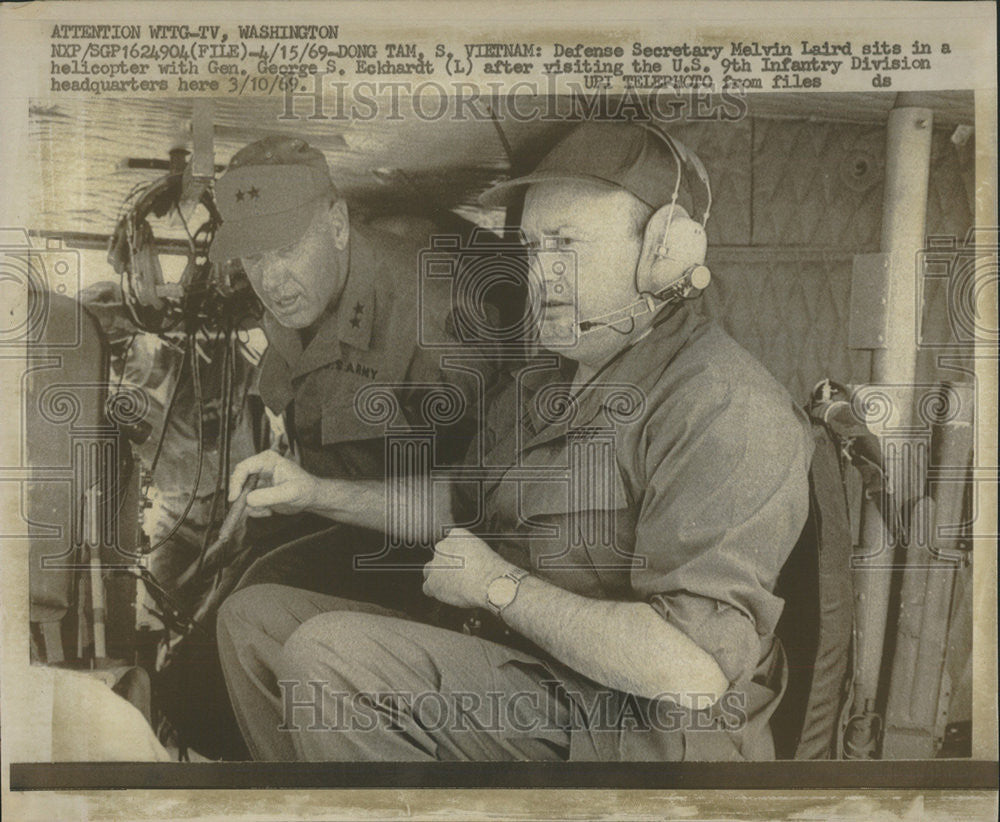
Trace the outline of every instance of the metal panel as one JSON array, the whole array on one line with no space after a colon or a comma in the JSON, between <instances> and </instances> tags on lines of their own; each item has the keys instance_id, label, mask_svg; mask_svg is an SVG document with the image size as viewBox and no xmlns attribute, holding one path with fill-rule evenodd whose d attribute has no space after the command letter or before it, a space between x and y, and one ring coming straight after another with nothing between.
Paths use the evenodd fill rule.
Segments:
<instances>
[{"instance_id":1,"label":"metal panel","mask_svg":"<svg viewBox=\"0 0 1000 822\"><path fill-rule=\"evenodd\" d=\"M926 234L931 235L947 235L961 241L974 223L975 154L974 137L957 146L951 139L953 129L935 129L932 139L931 154L931 168L927 207Z\"/></svg>"},{"instance_id":2,"label":"metal panel","mask_svg":"<svg viewBox=\"0 0 1000 822\"><path fill-rule=\"evenodd\" d=\"M888 255L880 253L855 255L853 262L848 330L848 346L853 349L885 349L888 330L888 315L889 283L888 279L889 261Z\"/></svg>"}]
</instances>

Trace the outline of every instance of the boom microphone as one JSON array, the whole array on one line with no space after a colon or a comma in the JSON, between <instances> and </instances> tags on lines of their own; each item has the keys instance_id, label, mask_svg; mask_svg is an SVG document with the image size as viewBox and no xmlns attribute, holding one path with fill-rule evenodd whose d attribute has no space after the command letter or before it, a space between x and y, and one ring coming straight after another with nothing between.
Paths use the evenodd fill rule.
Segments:
<instances>
[{"instance_id":1,"label":"boom microphone","mask_svg":"<svg viewBox=\"0 0 1000 822\"><path fill-rule=\"evenodd\" d=\"M584 335L605 327L612 327L627 320L632 320L645 313L652 313L664 305L683 299L690 298L707 287L712 279L708 267L700 265L692 268L680 279L655 295L647 293L638 300L615 311L578 321L575 325L578 335Z\"/></svg>"}]
</instances>

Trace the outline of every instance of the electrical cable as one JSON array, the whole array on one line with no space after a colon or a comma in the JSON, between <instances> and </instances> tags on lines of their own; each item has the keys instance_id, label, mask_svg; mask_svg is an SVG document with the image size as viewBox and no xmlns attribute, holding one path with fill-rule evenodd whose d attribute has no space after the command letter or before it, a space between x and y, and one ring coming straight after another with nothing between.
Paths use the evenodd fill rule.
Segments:
<instances>
[{"instance_id":1,"label":"electrical cable","mask_svg":"<svg viewBox=\"0 0 1000 822\"><path fill-rule=\"evenodd\" d=\"M230 341L228 331L225 340L226 344L223 354L223 378L222 395L220 399L220 425L219 454L216 483L210 508L207 526L203 535L197 566L196 576L200 576L211 539L211 534L219 501L226 478L226 468L229 431L229 420L231 399L230 358Z\"/></svg>"},{"instance_id":2,"label":"electrical cable","mask_svg":"<svg viewBox=\"0 0 1000 822\"><path fill-rule=\"evenodd\" d=\"M227 333L224 363L225 370L223 410L225 414L220 445L220 465L219 474L217 478L216 499L228 499L231 455L233 396L233 386L235 375L235 334L231 326ZM219 567L216 573L213 588L218 588L222 580L223 570L226 566L225 553L221 553Z\"/></svg>"},{"instance_id":3,"label":"electrical cable","mask_svg":"<svg viewBox=\"0 0 1000 822\"><path fill-rule=\"evenodd\" d=\"M141 332L137 330L131 335L124 351L121 372L115 388L114 395L117 396L121 391L129 358L136 339ZM114 519L117 523L119 519L128 496L124 481L120 481L117 485L116 490L116 494L119 499L115 511Z\"/></svg>"},{"instance_id":4,"label":"electrical cable","mask_svg":"<svg viewBox=\"0 0 1000 822\"><path fill-rule=\"evenodd\" d=\"M171 173L154 181L133 186L120 205L116 219L117 229L109 257L117 254L122 301L130 319L140 331L156 334L165 345L175 345L165 334L184 323L186 340L148 474L149 481L140 488L143 501L148 507L150 490L168 436L179 436L177 429L168 434L175 413L189 358L196 410L197 464L192 487L182 510L165 535L147 549L151 553L170 541L186 521L198 497L206 450L199 335L210 343L210 330L225 329L214 340L213 347L224 340L219 454L218 471L205 539L210 536L220 499L228 485L231 452L236 365L235 358L239 355L256 364L260 359L234 332L243 319L256 316L252 302L248 304L244 287L231 287L228 279L216 281L206 254L221 218L209 190L202 192L200 203L210 215L194 233L179 203L178 173ZM145 218L151 213L161 216L170 209L176 213L187 242L187 265L181 280L180 299L155 292L165 306L153 309L141 295L149 290L147 266L156 266L155 240ZM123 369L139 331L130 339ZM248 388L245 384L240 402L245 402ZM204 561L205 541L199 559L199 565ZM120 515L124 497L117 510Z\"/></svg>"},{"instance_id":5,"label":"electrical cable","mask_svg":"<svg viewBox=\"0 0 1000 822\"><path fill-rule=\"evenodd\" d=\"M628 318L630 325L627 330L622 330L613 325L604 326L611 330L624 336L628 336L634 332L636 326L635 315Z\"/></svg>"},{"instance_id":6,"label":"electrical cable","mask_svg":"<svg viewBox=\"0 0 1000 822\"><path fill-rule=\"evenodd\" d=\"M179 218L188 240L190 251L190 256L195 258L196 254L195 240L190 231L186 220L178 204L175 204L174 209L175 212Z\"/></svg>"},{"instance_id":7,"label":"electrical cable","mask_svg":"<svg viewBox=\"0 0 1000 822\"><path fill-rule=\"evenodd\" d=\"M183 351L174 386L172 387L170 398L164 412L164 416L158 441L148 472L150 476L154 475L163 448L168 427L183 378L190 351L190 346L186 346Z\"/></svg>"},{"instance_id":8,"label":"electrical cable","mask_svg":"<svg viewBox=\"0 0 1000 822\"><path fill-rule=\"evenodd\" d=\"M574 400L582 391L594 384L600 376L606 372L609 368L618 362L637 345L645 339L652 331L671 319L680 307L680 303L673 303L665 307L642 334L628 345L617 352L600 367L573 395Z\"/></svg>"},{"instance_id":9,"label":"electrical cable","mask_svg":"<svg viewBox=\"0 0 1000 822\"><path fill-rule=\"evenodd\" d=\"M188 336L195 398L198 448L197 446L197 465L192 489L184 508L167 534L151 547L148 553L152 553L172 538L186 520L196 499L201 477L204 452L202 392L201 388L200 371L195 333L191 331Z\"/></svg>"},{"instance_id":10,"label":"electrical cable","mask_svg":"<svg viewBox=\"0 0 1000 822\"><path fill-rule=\"evenodd\" d=\"M116 396L121 390L123 383L128 362L136 339L141 332L138 330L132 333L123 353L121 371L118 381L115 387Z\"/></svg>"}]
</instances>

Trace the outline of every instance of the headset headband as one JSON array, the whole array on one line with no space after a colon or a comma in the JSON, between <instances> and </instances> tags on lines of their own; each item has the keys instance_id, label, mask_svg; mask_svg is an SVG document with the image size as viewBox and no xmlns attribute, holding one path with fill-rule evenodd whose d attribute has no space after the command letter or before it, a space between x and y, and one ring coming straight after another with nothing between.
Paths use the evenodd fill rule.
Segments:
<instances>
[{"instance_id":1,"label":"headset headband","mask_svg":"<svg viewBox=\"0 0 1000 822\"><path fill-rule=\"evenodd\" d=\"M665 132L657 125L650 123L638 123L644 128L658 137L671 153L677 163L678 169L678 185L682 175L691 196L693 212L702 214L700 221L703 227L707 224L711 210L712 196L708 175L701 160L678 140ZM676 202L677 188L675 187L673 202Z\"/></svg>"}]
</instances>

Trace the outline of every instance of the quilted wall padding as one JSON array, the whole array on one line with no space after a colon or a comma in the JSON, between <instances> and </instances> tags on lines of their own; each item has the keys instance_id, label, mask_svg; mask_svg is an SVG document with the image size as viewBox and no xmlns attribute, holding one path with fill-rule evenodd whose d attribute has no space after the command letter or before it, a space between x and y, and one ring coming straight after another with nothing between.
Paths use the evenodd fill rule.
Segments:
<instances>
[{"instance_id":1,"label":"quilted wall padding","mask_svg":"<svg viewBox=\"0 0 1000 822\"><path fill-rule=\"evenodd\" d=\"M797 401L804 402L815 383L826 376L847 382L868 380L871 357L869 352L849 350L847 346L847 321L852 265L849 255L778 249L742 250L730 249L712 252L709 262L715 279L703 296L705 311L720 320L728 332L770 369Z\"/></svg>"},{"instance_id":2,"label":"quilted wall padding","mask_svg":"<svg viewBox=\"0 0 1000 822\"><path fill-rule=\"evenodd\" d=\"M753 245L813 246L858 250L877 248L879 238L884 160L885 129L877 126L803 121L755 120L753 128L753 187L751 203Z\"/></svg>"},{"instance_id":3,"label":"quilted wall padding","mask_svg":"<svg viewBox=\"0 0 1000 822\"><path fill-rule=\"evenodd\" d=\"M709 233L727 239L749 234L749 240L710 243L709 261L714 280L702 299L706 312L718 318L730 333L764 363L798 401L804 401L814 384L826 376L847 382L869 381L871 353L847 349L849 298L853 255L879 251L884 174L885 129L882 125L757 119L725 144L726 155L713 154L713 140L700 133L721 134L731 129L699 123L681 137L697 151L701 137L710 149L705 162L717 196L712 222L733 221ZM962 239L972 222L974 155L972 144L954 145L950 129L938 129L933 135L928 207L928 234L947 234ZM731 215L738 204L740 217Z\"/></svg>"}]
</instances>

